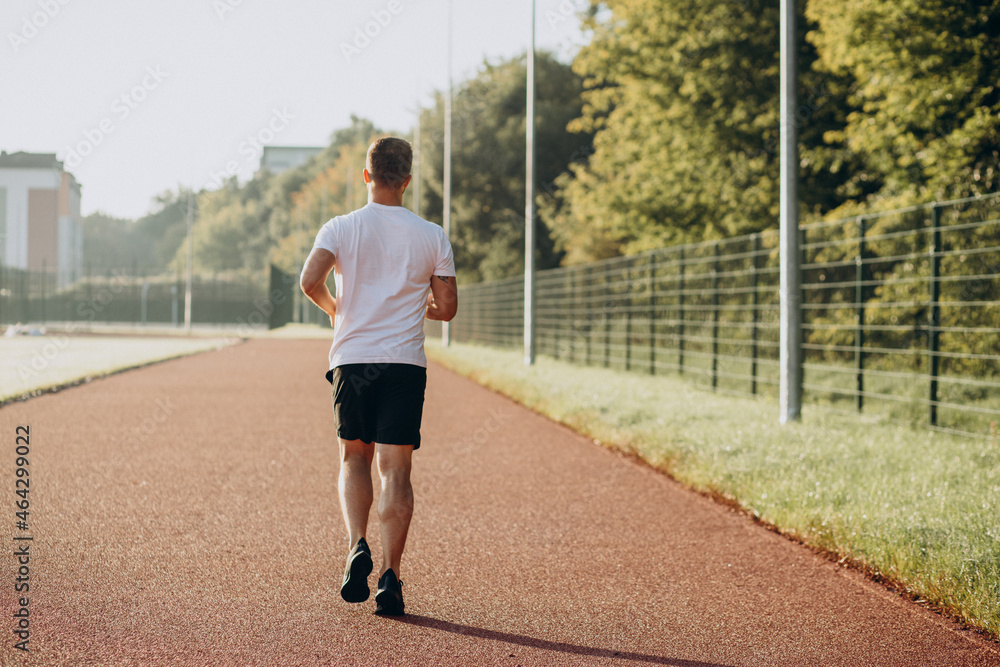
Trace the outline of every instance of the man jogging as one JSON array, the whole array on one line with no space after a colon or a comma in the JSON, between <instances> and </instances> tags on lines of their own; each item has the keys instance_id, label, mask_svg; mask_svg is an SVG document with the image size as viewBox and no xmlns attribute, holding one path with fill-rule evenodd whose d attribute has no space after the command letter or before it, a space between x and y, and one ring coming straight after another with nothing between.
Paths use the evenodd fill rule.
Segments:
<instances>
[{"instance_id":1,"label":"man jogging","mask_svg":"<svg viewBox=\"0 0 1000 667\"><path fill-rule=\"evenodd\" d=\"M450 321L457 311L457 289L452 248L441 227L422 219L402 206L402 196L411 179L412 149L407 142L398 138L382 138L370 145L363 174L369 195L366 207L332 219L321 228L301 273L301 288L308 298L330 316L334 331L327 378L332 384L334 417L341 453L339 496L349 538L349 552L340 594L347 602L364 602L370 594L367 578L374 566L365 536L373 495L371 468L376 459L382 488L378 506L383 558L375 601L377 614L396 615L404 613L400 564L413 509L413 495L410 477L412 452L420 446L420 426L426 381L423 318ZM331 270L335 271L336 299L330 292L325 282Z\"/></svg>"}]
</instances>

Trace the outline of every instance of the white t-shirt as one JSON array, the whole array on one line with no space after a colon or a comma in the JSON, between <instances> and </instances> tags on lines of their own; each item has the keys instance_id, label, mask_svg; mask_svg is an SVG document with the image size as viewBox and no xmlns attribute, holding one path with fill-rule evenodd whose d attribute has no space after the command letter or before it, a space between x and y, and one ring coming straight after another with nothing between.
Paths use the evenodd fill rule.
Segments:
<instances>
[{"instance_id":1,"label":"white t-shirt","mask_svg":"<svg viewBox=\"0 0 1000 667\"><path fill-rule=\"evenodd\" d=\"M327 221L317 234L314 247L328 250L334 255L337 308L334 325L334 338L329 357L330 368L353 363L401 363L426 367L423 325L427 296L433 276L456 276L452 248L441 227L423 219L404 207L369 203L365 207Z\"/></svg>"}]
</instances>

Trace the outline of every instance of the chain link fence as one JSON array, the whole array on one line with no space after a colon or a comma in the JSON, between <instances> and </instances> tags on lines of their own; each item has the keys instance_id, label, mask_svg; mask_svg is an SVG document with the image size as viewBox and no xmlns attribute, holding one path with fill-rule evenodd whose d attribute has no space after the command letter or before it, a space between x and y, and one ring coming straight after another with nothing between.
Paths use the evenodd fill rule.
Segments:
<instances>
[{"instance_id":1,"label":"chain link fence","mask_svg":"<svg viewBox=\"0 0 1000 667\"><path fill-rule=\"evenodd\" d=\"M836 410L872 413L948 431L997 437L1000 407L1000 194L802 226L801 234L804 400ZM538 353L570 362L635 372L682 374L695 384L715 391L778 397L779 276L778 233L773 231L714 242L679 246L577 266L552 269L537 273L536 342ZM523 346L523 278L461 287L460 311L451 328L453 341L515 348Z\"/></svg>"}]
</instances>

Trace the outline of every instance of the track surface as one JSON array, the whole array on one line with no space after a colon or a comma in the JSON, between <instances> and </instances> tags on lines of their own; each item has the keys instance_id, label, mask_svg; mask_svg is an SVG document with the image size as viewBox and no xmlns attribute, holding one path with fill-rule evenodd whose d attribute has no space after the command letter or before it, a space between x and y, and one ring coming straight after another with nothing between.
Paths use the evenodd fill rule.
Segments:
<instances>
[{"instance_id":1,"label":"track surface","mask_svg":"<svg viewBox=\"0 0 1000 667\"><path fill-rule=\"evenodd\" d=\"M402 573L408 616L399 620L373 616L374 601L350 606L339 599L339 582L347 549L335 488L338 467L322 341L255 340L243 345L155 365L0 409L2 432L3 553L0 574L0 663L42 665L509 665L650 664L698 667L737 665L1000 665L997 647L650 471L439 367L430 367L423 446L415 456L416 511ZM14 560L11 556L14 424L31 425L31 656L12 649ZM368 538L380 554L375 523Z\"/></svg>"}]
</instances>

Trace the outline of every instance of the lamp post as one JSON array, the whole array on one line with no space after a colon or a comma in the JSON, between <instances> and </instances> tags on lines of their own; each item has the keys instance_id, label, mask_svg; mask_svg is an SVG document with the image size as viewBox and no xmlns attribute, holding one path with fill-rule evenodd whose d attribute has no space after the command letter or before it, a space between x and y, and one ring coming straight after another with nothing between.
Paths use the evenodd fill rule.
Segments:
<instances>
[{"instance_id":1,"label":"lamp post","mask_svg":"<svg viewBox=\"0 0 1000 667\"><path fill-rule=\"evenodd\" d=\"M780 0L781 21L780 32L780 265L779 398L781 424L799 420L801 413L802 370L801 327L801 286L797 188L798 172L797 135L795 122L796 102L796 4L794 0Z\"/></svg>"},{"instance_id":2,"label":"lamp post","mask_svg":"<svg viewBox=\"0 0 1000 667\"><path fill-rule=\"evenodd\" d=\"M191 333L193 265L193 224L194 194L193 189L188 193L188 203L186 219L187 223L187 263L184 314L184 326L187 333Z\"/></svg>"},{"instance_id":3,"label":"lamp post","mask_svg":"<svg viewBox=\"0 0 1000 667\"><path fill-rule=\"evenodd\" d=\"M535 0L531 0L530 39L526 65L526 142L525 193L525 261L524 294L524 365L533 366L535 362L535 240L534 187L535 148L534 144L535 124L534 108L535 102L535 25L536 10Z\"/></svg>"},{"instance_id":4,"label":"lamp post","mask_svg":"<svg viewBox=\"0 0 1000 667\"><path fill-rule=\"evenodd\" d=\"M449 0L448 5L447 40L447 54L448 86L447 93L444 103L444 161L443 188L444 192L443 211L443 226L446 237L451 238L451 207L452 165L452 30L453 1ZM450 345L450 322L442 322L442 344L445 348Z\"/></svg>"},{"instance_id":5,"label":"lamp post","mask_svg":"<svg viewBox=\"0 0 1000 667\"><path fill-rule=\"evenodd\" d=\"M417 110L417 121L414 132L412 162L412 170L413 174L412 181L412 210L416 215L420 216L421 178L421 153L420 149L421 135L421 109L418 103Z\"/></svg>"}]
</instances>

